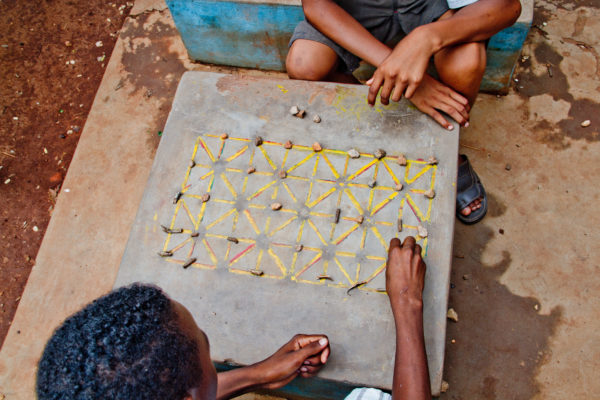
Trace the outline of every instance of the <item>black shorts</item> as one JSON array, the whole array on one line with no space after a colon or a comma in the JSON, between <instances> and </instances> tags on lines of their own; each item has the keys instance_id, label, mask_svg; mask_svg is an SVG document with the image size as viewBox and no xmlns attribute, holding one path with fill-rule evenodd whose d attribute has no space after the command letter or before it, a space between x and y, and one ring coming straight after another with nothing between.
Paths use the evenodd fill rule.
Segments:
<instances>
[{"instance_id":1,"label":"black shorts","mask_svg":"<svg viewBox=\"0 0 600 400\"><path fill-rule=\"evenodd\" d=\"M353 17L374 36L383 43L387 43L409 33L417 27L433 22L449 10L447 0L361 0L357 1L347 0L335 0L335 2ZM324 44L333 49L344 63L347 71L352 72L359 66L360 58L346 50L320 32L306 20L302 20L296 27L290 41L289 46L297 39L303 39L315 41Z\"/></svg>"}]
</instances>

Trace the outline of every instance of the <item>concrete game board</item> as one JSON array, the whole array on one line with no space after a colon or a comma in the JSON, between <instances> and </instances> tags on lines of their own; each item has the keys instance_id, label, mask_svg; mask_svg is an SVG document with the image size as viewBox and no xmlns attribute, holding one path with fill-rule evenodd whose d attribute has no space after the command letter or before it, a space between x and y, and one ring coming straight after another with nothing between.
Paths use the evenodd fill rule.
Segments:
<instances>
[{"instance_id":1,"label":"concrete game board","mask_svg":"<svg viewBox=\"0 0 600 400\"><path fill-rule=\"evenodd\" d=\"M385 266L388 242L393 237L417 236L428 266L424 298L426 343L433 393L439 393L443 366L447 303L455 207L456 162L458 147L458 126L449 133L405 102L371 108L366 103L366 86L262 79L203 72L188 72L182 77L119 271L116 287L139 281L155 283L187 307L210 338L213 360L249 364L268 356L296 333L326 333L332 346L331 360L318 376L327 381L391 389L395 346L394 325L385 288ZM294 104L307 111L303 119L291 115L289 110ZM346 151L355 148L361 157L352 159ZM419 224L428 231L427 237L418 236ZM374 154L380 148L388 153L379 160ZM432 188L436 194L432 200L423 194ZM315 151L311 145L318 140L323 150ZM312 121L316 113L323 119L319 124ZM435 165L427 161L433 156L440 160ZM272 203L281 203L280 210L272 210ZM404 153L406 166L397 160Z\"/></svg>"}]
</instances>

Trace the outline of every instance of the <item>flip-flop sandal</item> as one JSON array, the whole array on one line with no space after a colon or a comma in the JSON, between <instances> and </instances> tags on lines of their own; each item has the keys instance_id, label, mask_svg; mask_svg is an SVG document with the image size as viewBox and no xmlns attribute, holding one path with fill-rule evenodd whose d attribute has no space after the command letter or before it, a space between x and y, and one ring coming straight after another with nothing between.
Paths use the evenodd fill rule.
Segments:
<instances>
[{"instance_id":1,"label":"flip-flop sandal","mask_svg":"<svg viewBox=\"0 0 600 400\"><path fill-rule=\"evenodd\" d=\"M456 211L457 218L466 225L474 224L483 219L487 212L488 205L486 192L478 176L473 169L466 155L461 155L462 161L458 167ZM461 210L465 208L472 202L481 197L481 207L466 216L461 213Z\"/></svg>"}]
</instances>

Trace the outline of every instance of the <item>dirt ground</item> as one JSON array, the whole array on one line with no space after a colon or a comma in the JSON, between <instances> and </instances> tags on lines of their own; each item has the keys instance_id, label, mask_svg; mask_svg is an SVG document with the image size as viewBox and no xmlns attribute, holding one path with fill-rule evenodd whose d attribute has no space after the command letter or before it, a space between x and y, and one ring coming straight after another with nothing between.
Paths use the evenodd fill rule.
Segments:
<instances>
[{"instance_id":1,"label":"dirt ground","mask_svg":"<svg viewBox=\"0 0 600 400\"><path fill-rule=\"evenodd\" d=\"M0 191L1 207L0 235L2 240L0 255L0 347L10 325L52 213L54 202L73 155L86 119L123 22L133 4L124 2L106 2L98 0L79 2L67 0L30 1L2 0L0 4L0 150Z\"/></svg>"}]
</instances>

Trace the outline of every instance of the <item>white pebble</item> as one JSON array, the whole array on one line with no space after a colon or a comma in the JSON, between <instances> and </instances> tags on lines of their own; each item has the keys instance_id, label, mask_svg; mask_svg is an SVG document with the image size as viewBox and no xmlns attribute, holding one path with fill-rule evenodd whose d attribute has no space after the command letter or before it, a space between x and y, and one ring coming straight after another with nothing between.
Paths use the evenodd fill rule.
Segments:
<instances>
[{"instance_id":1,"label":"white pebble","mask_svg":"<svg viewBox=\"0 0 600 400\"><path fill-rule=\"evenodd\" d=\"M360 157L360 154L356 149L352 148L354 149L350 149L347 153L350 157L351 158L355 159Z\"/></svg>"},{"instance_id":2,"label":"white pebble","mask_svg":"<svg viewBox=\"0 0 600 400\"><path fill-rule=\"evenodd\" d=\"M101 41L97 41L95 44L96 47L101 47L103 46L103 42Z\"/></svg>"},{"instance_id":3,"label":"white pebble","mask_svg":"<svg viewBox=\"0 0 600 400\"><path fill-rule=\"evenodd\" d=\"M585 121L581 122L581 126L583 127L587 127L590 126L591 122L590 120L583 120Z\"/></svg>"},{"instance_id":4,"label":"white pebble","mask_svg":"<svg viewBox=\"0 0 600 400\"><path fill-rule=\"evenodd\" d=\"M33 226L32 230L35 232L38 232L39 228L37 226Z\"/></svg>"}]
</instances>

